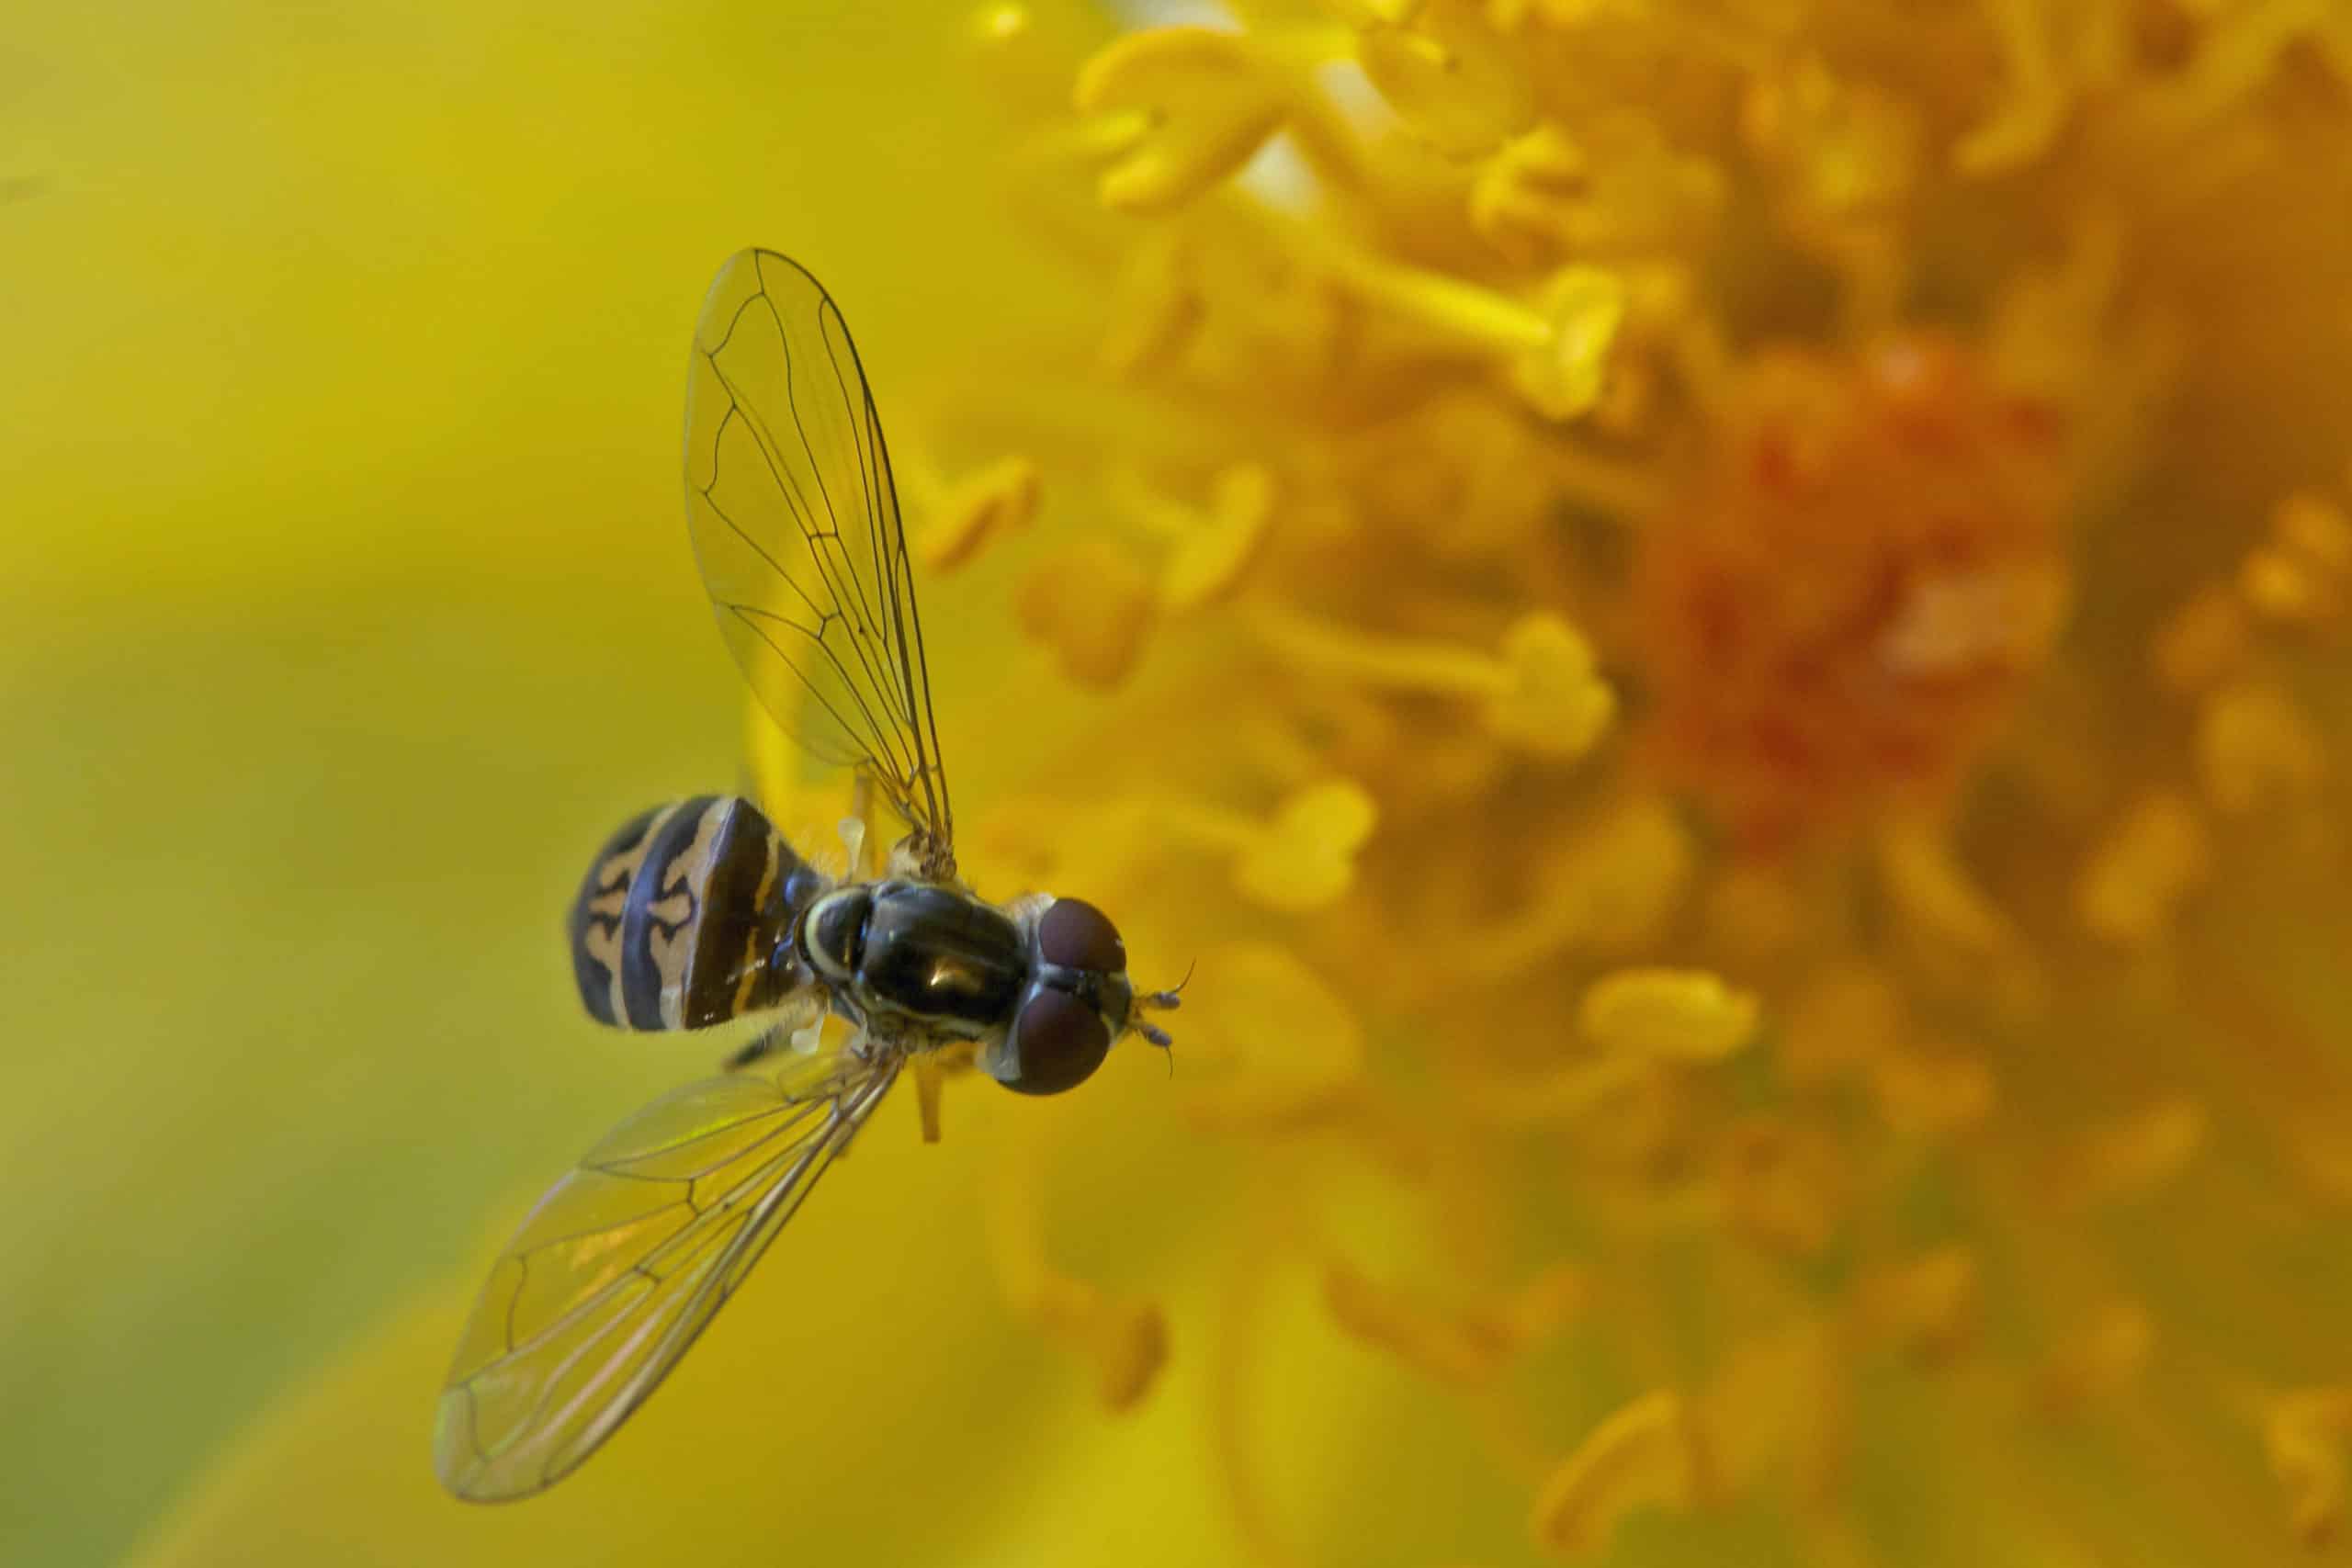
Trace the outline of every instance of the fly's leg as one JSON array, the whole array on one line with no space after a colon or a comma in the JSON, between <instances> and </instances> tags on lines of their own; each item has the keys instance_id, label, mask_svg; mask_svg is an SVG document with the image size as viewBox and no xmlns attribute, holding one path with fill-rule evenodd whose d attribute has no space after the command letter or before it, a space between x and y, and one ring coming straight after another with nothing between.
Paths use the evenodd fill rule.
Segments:
<instances>
[{"instance_id":1,"label":"fly's leg","mask_svg":"<svg viewBox=\"0 0 2352 1568\"><path fill-rule=\"evenodd\" d=\"M846 881L860 882L866 880L865 851L872 803L872 784L869 776L861 769L855 776L853 785L851 814L841 820L837 827L849 858Z\"/></svg>"},{"instance_id":2,"label":"fly's leg","mask_svg":"<svg viewBox=\"0 0 2352 1568\"><path fill-rule=\"evenodd\" d=\"M726 1059L722 1065L722 1070L731 1072L745 1070L786 1048L792 1034L782 1025L776 1025L764 1030Z\"/></svg>"},{"instance_id":3,"label":"fly's leg","mask_svg":"<svg viewBox=\"0 0 2352 1568\"><path fill-rule=\"evenodd\" d=\"M922 1141L926 1144L937 1144L941 1137L940 1106L944 1075L940 1065L932 1057L922 1056L912 1063L920 1115Z\"/></svg>"},{"instance_id":4,"label":"fly's leg","mask_svg":"<svg viewBox=\"0 0 2352 1568\"><path fill-rule=\"evenodd\" d=\"M1136 997L1130 1026L1150 1043L1165 1051L1172 1045L1172 1037L1142 1016L1148 1011L1174 1010L1181 1005L1181 994L1193 976L1189 965L1185 976L1175 987Z\"/></svg>"},{"instance_id":5,"label":"fly's leg","mask_svg":"<svg viewBox=\"0 0 2352 1568\"><path fill-rule=\"evenodd\" d=\"M789 1004L773 1022L723 1062L722 1071L741 1071L787 1050L806 1055L816 1050L824 1017L823 1006L814 998Z\"/></svg>"}]
</instances>

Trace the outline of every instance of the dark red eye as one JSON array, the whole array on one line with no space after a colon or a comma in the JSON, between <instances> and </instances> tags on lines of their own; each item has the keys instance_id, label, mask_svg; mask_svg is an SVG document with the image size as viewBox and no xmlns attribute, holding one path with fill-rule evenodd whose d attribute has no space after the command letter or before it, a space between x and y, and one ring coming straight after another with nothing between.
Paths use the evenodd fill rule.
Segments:
<instances>
[{"instance_id":1,"label":"dark red eye","mask_svg":"<svg viewBox=\"0 0 2352 1568\"><path fill-rule=\"evenodd\" d=\"M1018 1091L1036 1095L1054 1094L1071 1089L1093 1073L1104 1058L1111 1042L1108 1029L1095 1010L1064 991L1042 987L1034 992L1018 1015L999 1081Z\"/></svg>"},{"instance_id":2,"label":"dark red eye","mask_svg":"<svg viewBox=\"0 0 2352 1568\"><path fill-rule=\"evenodd\" d=\"M1069 968L1116 974L1125 971L1126 960L1123 942L1114 926L1100 909L1081 900L1063 897L1052 905L1044 914L1038 928L1040 951L1046 962Z\"/></svg>"}]
</instances>

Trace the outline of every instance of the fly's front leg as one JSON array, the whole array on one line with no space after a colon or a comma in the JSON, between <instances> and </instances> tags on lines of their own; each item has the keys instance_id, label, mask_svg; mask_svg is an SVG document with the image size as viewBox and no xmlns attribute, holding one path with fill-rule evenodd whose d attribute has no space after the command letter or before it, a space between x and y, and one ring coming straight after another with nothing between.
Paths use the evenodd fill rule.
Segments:
<instances>
[{"instance_id":1,"label":"fly's front leg","mask_svg":"<svg viewBox=\"0 0 2352 1568\"><path fill-rule=\"evenodd\" d=\"M851 811L837 826L849 859L846 881L860 882L867 880L865 855L872 803L873 787L870 776L861 768L854 778Z\"/></svg>"}]
</instances>

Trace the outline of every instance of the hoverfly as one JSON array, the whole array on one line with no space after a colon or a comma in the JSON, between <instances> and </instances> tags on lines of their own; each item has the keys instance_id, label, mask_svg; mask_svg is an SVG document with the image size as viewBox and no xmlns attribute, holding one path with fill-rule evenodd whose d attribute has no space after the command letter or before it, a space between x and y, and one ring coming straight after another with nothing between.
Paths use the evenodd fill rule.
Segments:
<instances>
[{"instance_id":1,"label":"hoverfly","mask_svg":"<svg viewBox=\"0 0 2352 1568\"><path fill-rule=\"evenodd\" d=\"M751 800L701 796L648 810L621 828L592 863L570 913L569 937L582 1002L600 1022L635 1030L691 1030L755 1014L769 1025L716 1077L681 1089L620 1123L542 1198L499 1259L470 1319L440 1397L434 1451L440 1480L462 1499L502 1501L537 1493L574 1470L642 1404L683 1357L910 1063L920 1070L959 1053L1008 1089L1042 1095L1075 1088L1127 1032L1169 1045L1146 1012L1177 1006L1175 992L1136 993L1117 930L1093 905L1037 893L992 906L960 881L907 544L878 416L841 312L809 272L777 253L748 249L726 263L709 289L695 333L686 415L686 497L699 568L732 653L768 713L818 761L854 769L861 797L876 797L910 827L876 878L864 875L860 814L842 825L852 863L838 880L804 860ZM820 1050L819 1026L829 1012L851 1026L846 1043Z\"/></svg>"}]
</instances>

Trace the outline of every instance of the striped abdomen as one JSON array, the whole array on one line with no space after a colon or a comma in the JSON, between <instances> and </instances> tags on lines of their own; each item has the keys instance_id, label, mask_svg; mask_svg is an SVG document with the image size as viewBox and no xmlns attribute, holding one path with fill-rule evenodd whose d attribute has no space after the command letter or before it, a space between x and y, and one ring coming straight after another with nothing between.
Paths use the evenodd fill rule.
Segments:
<instances>
[{"instance_id":1,"label":"striped abdomen","mask_svg":"<svg viewBox=\"0 0 2352 1568\"><path fill-rule=\"evenodd\" d=\"M625 824L593 863L570 913L569 932L581 998L591 1014L604 1023L641 1030L700 1028L770 1006L808 979L788 941L800 910L828 886L825 878L802 861L755 806L741 798L701 796L653 809Z\"/></svg>"}]
</instances>

